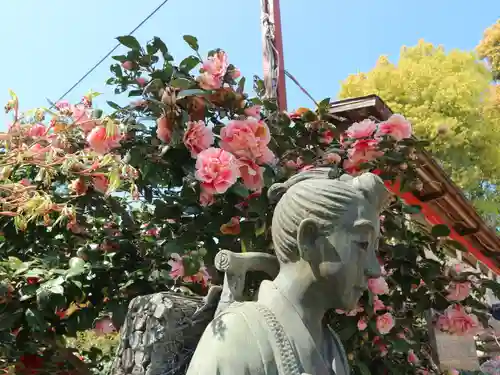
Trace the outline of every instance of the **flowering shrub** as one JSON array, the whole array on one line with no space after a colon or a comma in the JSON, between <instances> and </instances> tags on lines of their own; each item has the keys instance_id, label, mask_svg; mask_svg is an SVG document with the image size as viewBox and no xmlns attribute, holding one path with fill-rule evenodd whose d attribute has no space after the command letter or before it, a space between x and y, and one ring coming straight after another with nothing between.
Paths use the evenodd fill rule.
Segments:
<instances>
[{"instance_id":1,"label":"flowering shrub","mask_svg":"<svg viewBox=\"0 0 500 375\"><path fill-rule=\"evenodd\" d=\"M134 37L117 38L128 50L125 55L115 56L108 84L116 86L115 92L138 98L125 107L107 102L116 111L108 117L92 107L93 92L78 104L56 103L54 110L41 109L22 115L15 94L5 109L13 113L13 122L7 133L2 134L0 220L3 232L0 247L0 358L6 358L6 364L22 363L17 373L85 373L96 371L99 355L80 357L63 338L90 329L103 334L121 326L130 298L184 284L200 295L217 276L212 267L213 258L221 248L238 252L271 250L270 227L273 208L265 194L268 186L314 166L331 166L333 175L358 174L369 169L391 184L398 180L404 188L418 188L421 183L416 179L417 153L426 144L411 138L412 126L403 116L395 115L381 124L368 119L352 125L341 135L328 112L330 99L322 100L314 111L302 108L293 113L279 113L274 101L263 98L263 82L256 76L254 82L255 99L244 94L245 80L223 50L214 50L203 60L195 37L183 37L195 52L175 66L166 46L158 37L142 47ZM407 206L396 197L381 218L380 260L385 276L369 281L369 290L354 311L333 311L329 318L344 343L356 374L399 374L426 373L433 370L423 313L435 308L437 327L452 334L474 334L487 319L486 308L481 302L486 286L498 291L497 285L468 272L445 268L445 248L460 245L447 238L449 229L436 225L429 234L404 214L418 212L418 206ZM431 251L439 260L428 257L426 251ZM199 73L191 73L199 65Z\"/></svg>"}]
</instances>

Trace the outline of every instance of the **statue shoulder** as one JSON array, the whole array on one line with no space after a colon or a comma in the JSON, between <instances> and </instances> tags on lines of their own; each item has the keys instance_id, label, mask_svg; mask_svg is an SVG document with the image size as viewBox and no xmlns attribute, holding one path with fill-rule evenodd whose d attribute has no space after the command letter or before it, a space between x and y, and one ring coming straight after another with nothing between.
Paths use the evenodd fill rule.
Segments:
<instances>
[{"instance_id":1,"label":"statue shoulder","mask_svg":"<svg viewBox=\"0 0 500 375\"><path fill-rule=\"evenodd\" d=\"M251 301L242 303L235 303L214 318L205 330L198 344L186 375L217 375L234 375L252 373L265 373L265 365L268 356L272 355L267 340L267 334L262 323L253 319Z\"/></svg>"}]
</instances>

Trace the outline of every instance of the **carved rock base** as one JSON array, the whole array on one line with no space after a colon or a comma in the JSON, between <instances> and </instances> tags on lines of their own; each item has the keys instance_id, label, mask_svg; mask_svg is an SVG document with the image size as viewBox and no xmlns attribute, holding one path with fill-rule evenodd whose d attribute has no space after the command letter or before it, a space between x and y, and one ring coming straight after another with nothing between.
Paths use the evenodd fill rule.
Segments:
<instances>
[{"instance_id":1,"label":"carved rock base","mask_svg":"<svg viewBox=\"0 0 500 375\"><path fill-rule=\"evenodd\" d=\"M216 305L211 304L205 305L202 297L193 297L171 292L166 292L145 296L141 296L132 300L124 323L120 332L120 344L111 370L110 375L171 375L184 374L201 335L215 313Z\"/></svg>"}]
</instances>

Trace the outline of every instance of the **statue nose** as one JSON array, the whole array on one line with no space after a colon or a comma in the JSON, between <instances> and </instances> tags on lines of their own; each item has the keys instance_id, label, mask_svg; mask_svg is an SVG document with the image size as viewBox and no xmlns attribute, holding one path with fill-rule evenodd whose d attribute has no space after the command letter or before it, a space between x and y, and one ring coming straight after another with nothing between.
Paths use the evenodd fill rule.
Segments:
<instances>
[{"instance_id":1,"label":"statue nose","mask_svg":"<svg viewBox=\"0 0 500 375\"><path fill-rule=\"evenodd\" d=\"M365 275L369 278L377 278L381 276L382 276L382 271L380 265L376 256L375 251L370 251L365 268Z\"/></svg>"}]
</instances>

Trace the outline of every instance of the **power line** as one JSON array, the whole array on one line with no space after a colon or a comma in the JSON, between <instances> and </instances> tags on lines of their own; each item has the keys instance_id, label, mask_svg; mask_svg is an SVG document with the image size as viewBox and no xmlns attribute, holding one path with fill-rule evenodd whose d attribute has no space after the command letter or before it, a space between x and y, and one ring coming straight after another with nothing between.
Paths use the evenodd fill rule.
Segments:
<instances>
[{"instance_id":1,"label":"power line","mask_svg":"<svg viewBox=\"0 0 500 375\"><path fill-rule=\"evenodd\" d=\"M86 78L101 64L121 45L119 43L114 47L89 70L70 88L54 103L56 103L63 99L67 95L72 91ZM155 14L170 0L165 0L156 8L142 21L127 35L129 36L133 34L141 27Z\"/></svg>"}]
</instances>

